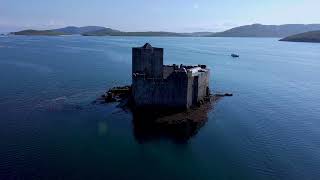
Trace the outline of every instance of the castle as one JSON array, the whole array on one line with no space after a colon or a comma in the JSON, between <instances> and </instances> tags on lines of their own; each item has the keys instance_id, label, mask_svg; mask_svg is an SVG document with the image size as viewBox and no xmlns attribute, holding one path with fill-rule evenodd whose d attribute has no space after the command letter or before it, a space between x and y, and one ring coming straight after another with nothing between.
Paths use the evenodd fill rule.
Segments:
<instances>
[{"instance_id":1,"label":"castle","mask_svg":"<svg viewBox=\"0 0 320 180\"><path fill-rule=\"evenodd\" d=\"M187 109L202 102L210 95L209 86L209 82L210 72L206 65L191 66L179 65L163 65L163 48L152 47L150 44L146 43L143 47L136 47L132 49L132 95L136 107L144 107L148 108L152 107L157 108L172 108Z\"/></svg>"}]
</instances>

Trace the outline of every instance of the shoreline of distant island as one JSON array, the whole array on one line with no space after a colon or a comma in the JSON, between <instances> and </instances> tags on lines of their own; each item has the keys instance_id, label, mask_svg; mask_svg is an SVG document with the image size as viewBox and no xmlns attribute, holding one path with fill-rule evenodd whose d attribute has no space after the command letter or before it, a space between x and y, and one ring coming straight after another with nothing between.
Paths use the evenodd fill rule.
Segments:
<instances>
[{"instance_id":1,"label":"shoreline of distant island","mask_svg":"<svg viewBox=\"0 0 320 180\"><path fill-rule=\"evenodd\" d=\"M320 31L320 24L293 24L277 25L273 25L251 24L253 25L248 25L236 27L222 32L202 32L182 33L174 32L156 31L134 32L127 32L109 28L98 26L89 26L81 27L69 26L64 28L47 30L32 30L32 29L15 32L10 33L10 35L40 36L52 36L71 35L94 36L145 36L152 37L150 36L161 37L266 37L281 38L281 41L285 41L288 40L284 37L289 37L303 33Z\"/></svg>"}]
</instances>

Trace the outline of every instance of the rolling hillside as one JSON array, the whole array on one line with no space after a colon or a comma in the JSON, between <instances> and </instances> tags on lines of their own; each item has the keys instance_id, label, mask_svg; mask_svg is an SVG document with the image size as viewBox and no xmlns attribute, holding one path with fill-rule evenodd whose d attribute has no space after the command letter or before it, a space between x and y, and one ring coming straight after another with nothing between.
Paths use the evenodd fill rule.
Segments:
<instances>
[{"instance_id":1,"label":"rolling hillside","mask_svg":"<svg viewBox=\"0 0 320 180\"><path fill-rule=\"evenodd\" d=\"M298 42L307 42L320 43L320 31L310 31L312 32L308 32L294 35L281 39L280 41Z\"/></svg>"},{"instance_id":2,"label":"rolling hillside","mask_svg":"<svg viewBox=\"0 0 320 180\"><path fill-rule=\"evenodd\" d=\"M270 25L252 24L254 25L249 25L237 27L223 32L218 33L214 33L208 36L215 37L286 37L292 35L306 32L311 31L320 30L320 24L312 24L308 25L298 24L276 25Z\"/></svg>"}]
</instances>

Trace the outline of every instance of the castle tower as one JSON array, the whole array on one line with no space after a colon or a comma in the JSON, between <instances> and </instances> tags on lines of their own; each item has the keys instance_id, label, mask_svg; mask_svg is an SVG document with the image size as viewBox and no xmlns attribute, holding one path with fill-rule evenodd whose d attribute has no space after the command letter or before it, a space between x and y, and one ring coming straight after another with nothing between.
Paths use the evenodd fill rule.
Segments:
<instances>
[{"instance_id":1,"label":"castle tower","mask_svg":"<svg viewBox=\"0 0 320 180\"><path fill-rule=\"evenodd\" d=\"M163 48L157 48L153 47L148 43L145 44L145 45L141 47L137 47L132 49L132 73L135 73L144 74L146 78L162 79L163 77Z\"/></svg>"}]
</instances>

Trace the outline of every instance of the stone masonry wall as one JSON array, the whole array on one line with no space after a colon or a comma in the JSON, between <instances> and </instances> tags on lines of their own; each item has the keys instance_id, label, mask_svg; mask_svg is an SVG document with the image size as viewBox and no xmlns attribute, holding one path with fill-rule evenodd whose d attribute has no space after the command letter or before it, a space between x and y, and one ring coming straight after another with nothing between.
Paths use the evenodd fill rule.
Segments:
<instances>
[{"instance_id":1,"label":"stone masonry wall","mask_svg":"<svg viewBox=\"0 0 320 180\"><path fill-rule=\"evenodd\" d=\"M139 79L135 79L133 85L133 91L134 99L136 106L141 107L155 107L178 108L187 108L187 95L188 77L183 73L173 73L168 79L160 80L156 80L148 79L150 80Z\"/></svg>"}]
</instances>

